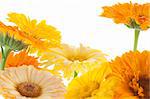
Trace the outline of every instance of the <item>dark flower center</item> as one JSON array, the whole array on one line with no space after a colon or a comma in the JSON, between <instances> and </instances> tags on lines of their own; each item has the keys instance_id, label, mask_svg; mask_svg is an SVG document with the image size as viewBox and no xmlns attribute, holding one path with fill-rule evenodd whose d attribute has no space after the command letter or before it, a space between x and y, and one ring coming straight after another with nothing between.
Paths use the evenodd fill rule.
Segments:
<instances>
[{"instance_id":1,"label":"dark flower center","mask_svg":"<svg viewBox=\"0 0 150 99\"><path fill-rule=\"evenodd\" d=\"M140 99L150 99L150 78L141 77L139 78L141 79L137 80L134 78L130 81L129 86L130 86L130 90L133 92L134 96L138 96L139 98Z\"/></svg>"},{"instance_id":2,"label":"dark flower center","mask_svg":"<svg viewBox=\"0 0 150 99\"><path fill-rule=\"evenodd\" d=\"M143 91L144 97L141 97L141 99L150 99L150 78L142 78L139 80L139 84L143 89Z\"/></svg>"},{"instance_id":3,"label":"dark flower center","mask_svg":"<svg viewBox=\"0 0 150 99\"><path fill-rule=\"evenodd\" d=\"M39 85L33 83L27 82L23 82L25 83L20 83L17 87L18 92L23 96L30 97L37 97L41 95L41 89Z\"/></svg>"}]
</instances>

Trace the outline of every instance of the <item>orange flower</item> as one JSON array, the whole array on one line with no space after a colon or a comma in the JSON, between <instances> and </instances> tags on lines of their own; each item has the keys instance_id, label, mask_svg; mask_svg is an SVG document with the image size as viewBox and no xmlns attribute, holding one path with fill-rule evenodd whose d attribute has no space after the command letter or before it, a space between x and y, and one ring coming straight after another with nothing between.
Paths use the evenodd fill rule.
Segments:
<instances>
[{"instance_id":1,"label":"orange flower","mask_svg":"<svg viewBox=\"0 0 150 99\"><path fill-rule=\"evenodd\" d=\"M111 64L112 70L114 74L118 79L118 83L115 90L115 94L114 98L117 99L148 99L150 96L150 62L150 52L148 51L144 51L141 53L137 51L136 52L132 52L126 53L121 57L117 57Z\"/></svg>"},{"instance_id":2,"label":"orange flower","mask_svg":"<svg viewBox=\"0 0 150 99\"><path fill-rule=\"evenodd\" d=\"M6 63L6 67L16 67L20 66L27 65L27 66L32 65L36 67L40 65L40 62L39 64L38 59L32 56L29 56L27 52L28 51L23 51L19 52L18 54L16 54L13 52L10 53L7 59ZM0 62L1 60L1 53L0 55Z\"/></svg>"},{"instance_id":3,"label":"orange flower","mask_svg":"<svg viewBox=\"0 0 150 99\"><path fill-rule=\"evenodd\" d=\"M25 37L23 35L24 33L18 30L17 27L10 26L6 26L4 23L0 22L0 33L6 34L6 33L10 34L8 35L12 37L13 35L17 40L21 40Z\"/></svg>"},{"instance_id":4,"label":"orange flower","mask_svg":"<svg viewBox=\"0 0 150 99\"><path fill-rule=\"evenodd\" d=\"M43 51L47 50L47 48L48 44L47 44L43 41L37 38L35 38L31 36L26 34L26 33L19 30L18 27L14 26L7 26L1 22L0 23L0 32L4 34L8 33L9 35L9 36L13 37L18 40L20 40L29 45L30 45L30 48L34 48L35 50L35 48L41 50L39 51Z\"/></svg>"},{"instance_id":5,"label":"orange flower","mask_svg":"<svg viewBox=\"0 0 150 99\"><path fill-rule=\"evenodd\" d=\"M121 4L120 3L112 6L104 6L103 9L104 10L101 16L109 18L111 18L115 21L114 22L118 24L118 23L122 23L126 25L131 28L138 28L144 30L148 29L150 26L150 3L143 4L143 5L135 3L136 4L128 3Z\"/></svg>"}]
</instances>

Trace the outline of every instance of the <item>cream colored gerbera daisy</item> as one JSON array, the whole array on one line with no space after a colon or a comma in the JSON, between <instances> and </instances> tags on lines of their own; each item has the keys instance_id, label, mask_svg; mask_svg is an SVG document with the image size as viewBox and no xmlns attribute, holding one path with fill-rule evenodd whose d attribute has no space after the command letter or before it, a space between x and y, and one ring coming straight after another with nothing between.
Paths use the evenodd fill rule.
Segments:
<instances>
[{"instance_id":1,"label":"cream colored gerbera daisy","mask_svg":"<svg viewBox=\"0 0 150 99\"><path fill-rule=\"evenodd\" d=\"M50 74L49 72L41 70L36 69L32 66L24 66L26 65L18 67L13 67L7 68L3 71L0 72L0 86L2 90L2 95L7 99L63 99L65 90L64 85L62 84L60 79Z\"/></svg>"},{"instance_id":2,"label":"cream colored gerbera daisy","mask_svg":"<svg viewBox=\"0 0 150 99\"><path fill-rule=\"evenodd\" d=\"M44 55L42 60L47 59L48 59L46 66L50 66L51 64L55 64L54 68L52 72L53 72L57 74L58 73L59 75L59 71L62 71L64 75L65 78L68 78L73 77L74 72L80 73L87 72L87 71L92 69L100 65L96 65L101 63L106 62L105 53L104 55L101 51L87 47L85 47L82 45L78 48L73 47L66 44L62 44L61 48L53 48L51 52L46 52Z\"/></svg>"}]
</instances>

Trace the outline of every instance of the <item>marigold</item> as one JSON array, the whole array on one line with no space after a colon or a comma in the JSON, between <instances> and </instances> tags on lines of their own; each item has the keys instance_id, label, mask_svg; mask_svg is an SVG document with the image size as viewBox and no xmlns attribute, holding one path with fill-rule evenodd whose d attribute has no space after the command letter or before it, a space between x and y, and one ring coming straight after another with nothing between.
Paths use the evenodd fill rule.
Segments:
<instances>
[{"instance_id":1,"label":"marigold","mask_svg":"<svg viewBox=\"0 0 150 99\"><path fill-rule=\"evenodd\" d=\"M112 70L115 76L118 77L118 83L116 88L115 89L115 93L114 98L117 99L149 99L150 97L150 52L148 51L144 51L141 53L137 51L136 52L132 52L126 53L121 57L118 57L113 61L111 63Z\"/></svg>"},{"instance_id":2,"label":"marigold","mask_svg":"<svg viewBox=\"0 0 150 99\"><path fill-rule=\"evenodd\" d=\"M113 93L112 88L113 90L115 83L116 85L116 78L115 80L112 76L111 78L110 72L111 74L111 69L109 68L109 64L105 64L105 65L103 64L100 68L96 68L93 70L86 73L80 77L77 77L71 81L71 82L68 86L66 96L65 94L66 99L112 99Z\"/></svg>"},{"instance_id":3,"label":"marigold","mask_svg":"<svg viewBox=\"0 0 150 99\"><path fill-rule=\"evenodd\" d=\"M2 91L1 91L3 96L7 99L63 99L64 97L65 90L64 86L62 82L58 77L52 75L49 72L37 69L32 66L24 66L26 65L19 67L13 67L7 68L3 71L0 71L0 86Z\"/></svg>"},{"instance_id":4,"label":"marigold","mask_svg":"<svg viewBox=\"0 0 150 99\"><path fill-rule=\"evenodd\" d=\"M119 4L121 3L111 6L104 6L103 9L104 11L101 16L109 18L112 18L113 19L115 23L122 23L126 25L131 28L137 28L135 29L139 28L137 29L147 30L150 26L150 3L142 4L143 5L139 4L135 3L136 4L130 3Z\"/></svg>"},{"instance_id":5,"label":"marigold","mask_svg":"<svg viewBox=\"0 0 150 99\"><path fill-rule=\"evenodd\" d=\"M7 59L6 63L6 67L16 67L24 65L32 65L36 67L37 67L41 64L38 62L38 58L36 58L32 56L28 55L28 52L24 50L25 51L20 51L20 52L16 54L13 52L10 53ZM2 57L0 53L0 62Z\"/></svg>"},{"instance_id":6,"label":"marigold","mask_svg":"<svg viewBox=\"0 0 150 99\"><path fill-rule=\"evenodd\" d=\"M34 48L39 48L39 50L45 51L52 47L58 47L60 43L61 37L60 32L55 28L53 26L47 25L45 20L42 20L39 24L35 19L31 20L28 16L27 18L24 14L15 13L11 13L9 14L8 15L8 20L11 22L15 23L16 25L19 29L20 30L24 32L24 36L25 35L29 38L26 41L27 44L31 44L33 52L34 51L38 51Z\"/></svg>"},{"instance_id":7,"label":"marigold","mask_svg":"<svg viewBox=\"0 0 150 99\"><path fill-rule=\"evenodd\" d=\"M45 52L43 56L43 60L47 59L48 61L43 65L49 66L53 64L55 64L54 69L51 71L54 73L59 74L60 70L61 71L64 73L64 77L67 78L73 77L73 73L76 71L78 73L82 73L92 69L100 65L96 65L101 63L106 62L105 54L98 50L89 48L90 47L85 47L82 45L78 48L73 47L66 44L62 44L61 48L53 48L52 47L51 52Z\"/></svg>"}]
</instances>

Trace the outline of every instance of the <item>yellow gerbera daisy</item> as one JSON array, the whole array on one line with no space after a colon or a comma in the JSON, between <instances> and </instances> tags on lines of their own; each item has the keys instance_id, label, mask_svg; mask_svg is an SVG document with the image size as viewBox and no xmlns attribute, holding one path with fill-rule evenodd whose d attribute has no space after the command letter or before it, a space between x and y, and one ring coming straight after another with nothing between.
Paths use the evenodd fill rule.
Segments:
<instances>
[{"instance_id":1,"label":"yellow gerbera daisy","mask_svg":"<svg viewBox=\"0 0 150 99\"><path fill-rule=\"evenodd\" d=\"M116 81L112 76L111 78L110 72L111 74L111 69L109 68L109 64L105 64L103 65L99 68L97 68L93 70L86 73L80 77L77 77L71 81L72 82L68 85L67 92L65 95L65 98L68 99L112 99L113 93L112 89L113 89L116 82Z\"/></svg>"},{"instance_id":2,"label":"yellow gerbera daisy","mask_svg":"<svg viewBox=\"0 0 150 99\"><path fill-rule=\"evenodd\" d=\"M143 5L135 3L136 4L128 3L119 4L121 3L111 6L104 6L103 9L104 11L101 16L109 18L112 18L113 19L115 23L122 23L126 25L131 28L146 30L150 27L150 3L143 4Z\"/></svg>"},{"instance_id":3,"label":"yellow gerbera daisy","mask_svg":"<svg viewBox=\"0 0 150 99\"><path fill-rule=\"evenodd\" d=\"M53 71L53 72L57 74L60 70L61 71L64 73L64 77L67 78L73 77L73 73L76 71L78 73L87 72L87 71L92 69L98 66L97 64L102 64L100 63L106 62L106 60L105 56L101 51L94 49L88 48L90 47L85 47L82 45L78 48L64 44L62 44L61 48L53 48L52 47L51 52L45 52L45 53L42 60L47 59L48 61L43 65L51 66L49 65L55 64Z\"/></svg>"},{"instance_id":4,"label":"yellow gerbera daisy","mask_svg":"<svg viewBox=\"0 0 150 99\"><path fill-rule=\"evenodd\" d=\"M8 56L8 57L6 61L6 67L16 67L24 65L32 65L36 67L37 67L41 64L38 62L38 58L37 58L33 56L28 55L28 52L24 50L25 51L20 51L20 52L16 54L17 53L11 52ZM2 57L0 53L0 62Z\"/></svg>"},{"instance_id":5,"label":"yellow gerbera daisy","mask_svg":"<svg viewBox=\"0 0 150 99\"><path fill-rule=\"evenodd\" d=\"M61 37L60 32L55 28L53 26L47 25L45 20L40 21L42 22L37 23L37 21L35 19L31 20L30 18L25 16L24 14L15 13L12 13L8 14L8 20L11 22L15 23L20 30L24 32L26 36L31 37L27 39L29 40L26 40L27 45L28 44L31 44L32 48L33 51L37 51L36 50L35 48L39 48L39 50L45 51L51 47L58 47L60 43Z\"/></svg>"},{"instance_id":6,"label":"yellow gerbera daisy","mask_svg":"<svg viewBox=\"0 0 150 99\"><path fill-rule=\"evenodd\" d=\"M117 57L113 62L112 60L111 67L112 65L112 70L116 77L118 77L118 85L117 85L115 90L115 94L114 98L117 99L149 99L150 97L150 52L148 51L144 51L141 53L137 51L136 52L132 52L126 53L121 57Z\"/></svg>"},{"instance_id":7,"label":"yellow gerbera daisy","mask_svg":"<svg viewBox=\"0 0 150 99\"><path fill-rule=\"evenodd\" d=\"M60 79L50 74L49 72L41 70L36 69L32 66L23 66L19 67L12 67L8 68L3 71L0 71L0 86L2 91L1 91L3 96L7 99L62 99L64 98L64 94L65 90L64 85L62 84Z\"/></svg>"}]
</instances>

